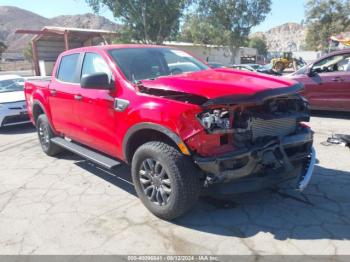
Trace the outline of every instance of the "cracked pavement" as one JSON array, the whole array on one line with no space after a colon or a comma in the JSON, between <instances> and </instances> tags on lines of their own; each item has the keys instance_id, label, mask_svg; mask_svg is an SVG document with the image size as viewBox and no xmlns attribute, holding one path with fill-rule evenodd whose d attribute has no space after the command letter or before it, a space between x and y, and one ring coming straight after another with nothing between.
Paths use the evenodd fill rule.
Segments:
<instances>
[{"instance_id":1,"label":"cracked pavement","mask_svg":"<svg viewBox=\"0 0 350 262\"><path fill-rule=\"evenodd\" d=\"M0 254L178 254L213 254L217 255L250 254L268 255L285 254L320 254L324 255L343 254L350 255L350 149L340 146L325 146L321 144L333 133L347 133L350 129L350 116L335 118L318 116L312 118L311 125L315 132L315 146L318 156L318 161L313 178L308 188L301 194L288 189L270 190L236 196L228 201L222 201L209 198L202 198L192 211L183 217L172 222L163 221L150 214L136 197L130 178L130 170L126 165L121 166L114 172L107 171L86 161L71 153L65 153L56 158L48 157L42 152L34 130L30 125L0 129Z\"/></svg>"}]
</instances>

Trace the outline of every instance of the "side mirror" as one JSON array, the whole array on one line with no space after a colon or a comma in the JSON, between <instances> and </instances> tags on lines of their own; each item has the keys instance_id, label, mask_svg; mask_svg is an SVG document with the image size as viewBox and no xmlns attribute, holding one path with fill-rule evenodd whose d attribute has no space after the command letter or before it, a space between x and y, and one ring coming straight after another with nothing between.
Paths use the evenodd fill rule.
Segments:
<instances>
[{"instance_id":1,"label":"side mirror","mask_svg":"<svg viewBox=\"0 0 350 262\"><path fill-rule=\"evenodd\" d=\"M306 75L310 77L312 77L316 75L317 73L313 70L313 66L309 66L307 69Z\"/></svg>"},{"instance_id":2,"label":"side mirror","mask_svg":"<svg viewBox=\"0 0 350 262\"><path fill-rule=\"evenodd\" d=\"M96 73L94 74L86 75L81 78L81 86L82 88L91 89L108 90L112 89L112 85L108 75L105 73Z\"/></svg>"}]
</instances>

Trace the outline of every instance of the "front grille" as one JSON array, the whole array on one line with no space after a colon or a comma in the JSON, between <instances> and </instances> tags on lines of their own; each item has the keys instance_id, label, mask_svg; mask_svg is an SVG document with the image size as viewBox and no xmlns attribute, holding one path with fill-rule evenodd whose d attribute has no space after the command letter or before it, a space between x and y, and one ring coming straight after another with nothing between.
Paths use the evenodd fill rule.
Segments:
<instances>
[{"instance_id":1,"label":"front grille","mask_svg":"<svg viewBox=\"0 0 350 262\"><path fill-rule=\"evenodd\" d=\"M20 114L22 115L8 116L3 119L2 125L4 126L6 125L13 124L21 122L29 121L29 117L28 114Z\"/></svg>"},{"instance_id":2,"label":"front grille","mask_svg":"<svg viewBox=\"0 0 350 262\"><path fill-rule=\"evenodd\" d=\"M294 133L296 130L297 125L297 121L296 118L288 117L284 118L281 118L266 120L259 118L253 118L252 121L251 125L253 138L253 141L260 137L269 136L285 136Z\"/></svg>"}]
</instances>

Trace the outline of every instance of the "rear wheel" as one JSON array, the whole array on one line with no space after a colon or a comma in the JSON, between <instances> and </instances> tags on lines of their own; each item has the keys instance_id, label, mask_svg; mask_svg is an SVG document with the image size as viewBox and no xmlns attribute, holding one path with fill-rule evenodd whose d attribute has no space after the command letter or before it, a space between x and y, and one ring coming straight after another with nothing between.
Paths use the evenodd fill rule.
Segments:
<instances>
[{"instance_id":1,"label":"rear wheel","mask_svg":"<svg viewBox=\"0 0 350 262\"><path fill-rule=\"evenodd\" d=\"M51 142L51 138L55 137L54 133L45 114L43 114L38 117L36 125L37 127L37 131L39 139L42 149L46 154L50 156L54 156L63 151L63 148L62 148L55 144Z\"/></svg>"},{"instance_id":2,"label":"rear wheel","mask_svg":"<svg viewBox=\"0 0 350 262\"><path fill-rule=\"evenodd\" d=\"M173 147L161 142L149 142L138 148L134 155L132 162L132 176L136 191L140 199L147 208L155 215L163 219L170 220L180 216L190 209L197 201L201 189L198 171L190 160Z\"/></svg>"}]
</instances>

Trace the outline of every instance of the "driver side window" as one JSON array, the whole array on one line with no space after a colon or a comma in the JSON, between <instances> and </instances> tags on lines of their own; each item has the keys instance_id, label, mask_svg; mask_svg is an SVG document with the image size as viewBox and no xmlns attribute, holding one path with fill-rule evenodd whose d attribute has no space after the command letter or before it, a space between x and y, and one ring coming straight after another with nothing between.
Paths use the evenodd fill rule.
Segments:
<instances>
[{"instance_id":1,"label":"driver side window","mask_svg":"<svg viewBox=\"0 0 350 262\"><path fill-rule=\"evenodd\" d=\"M109 68L109 67L105 61L99 54L93 53L86 53L84 59L81 76L84 77L82 76L98 73L106 73L111 79L111 72Z\"/></svg>"},{"instance_id":2,"label":"driver side window","mask_svg":"<svg viewBox=\"0 0 350 262\"><path fill-rule=\"evenodd\" d=\"M313 71L317 73L325 73L340 72L349 71L350 63L350 54L345 54L343 55L337 55L324 59L313 65Z\"/></svg>"}]
</instances>

